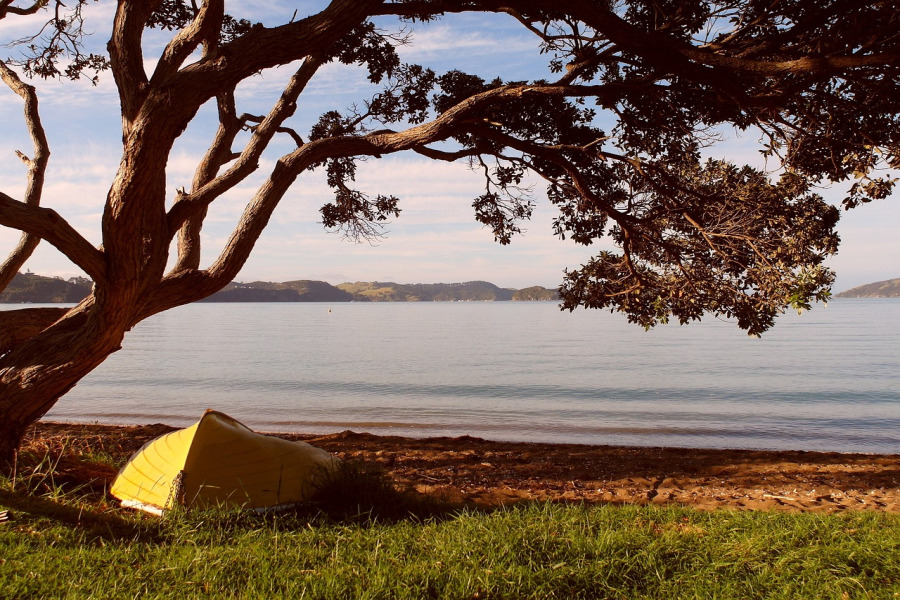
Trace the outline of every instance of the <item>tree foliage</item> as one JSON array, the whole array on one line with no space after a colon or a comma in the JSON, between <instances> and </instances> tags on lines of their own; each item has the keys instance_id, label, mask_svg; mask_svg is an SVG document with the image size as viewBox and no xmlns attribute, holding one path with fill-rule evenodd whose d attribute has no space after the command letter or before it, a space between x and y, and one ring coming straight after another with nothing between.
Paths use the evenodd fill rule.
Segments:
<instances>
[{"instance_id":1,"label":"tree foliage","mask_svg":"<svg viewBox=\"0 0 900 600\"><path fill-rule=\"evenodd\" d=\"M836 251L838 211L816 194L817 186L835 182L847 185L846 209L889 196L895 184L887 169L899 167L900 8L892 1L810 0L578 0L564 3L535 0L335 0L320 11L273 26L253 23L253 14L227 14L222 0L119 0L105 54L87 52L81 44L88 0L0 0L0 20L43 14L45 24L32 36L15 42L0 68L4 82L23 99L34 148L24 193L0 193L0 225L23 232L22 241L0 269L1 290L43 238L92 278L94 292L74 310L28 316L0 356L0 413L10 418L14 435L119 346L125 331L152 314L206 297L227 284L241 269L275 208L302 172L319 169L335 194L322 208L321 222L352 237L378 236L382 223L399 215L403 199L355 189L357 161L408 151L439 161L467 161L482 180L473 186L475 218L491 229L498 243L508 244L534 208L526 177L545 180L548 198L560 211L553 225L559 237L584 245L613 241L617 250L602 250L587 264L567 272L559 291L565 308L584 306L620 311L647 328L672 318L684 323L708 314L729 316L752 335L767 330L778 313L829 297L833 275L822 262ZM122 112L122 163L103 203L102 246L96 248L40 200L49 149L40 120L36 88L20 79L96 77L107 70L114 79ZM535 62L546 66L546 78L535 80L487 79L457 70L442 73L401 61L397 50L421 24L465 12L503 14L534 38ZM351 107L337 106L321 115L308 133L296 130L298 100L323 66L335 61L363 68L380 91ZM211 265L200 265L201 230L209 205L257 171L277 135L292 142L248 202L238 225ZM219 124L189 186L167 198L166 166L173 144L207 102L217 106ZM234 91L241 82L266 69L289 65L296 70L266 114L239 113ZM775 173L709 158L706 149L720 131L733 128L756 136ZM152 73L146 72L142 35L151 28L172 34ZM4 327L17 327L17 316L3 315ZM173 241L176 254L173 269L168 266Z\"/></svg>"}]
</instances>

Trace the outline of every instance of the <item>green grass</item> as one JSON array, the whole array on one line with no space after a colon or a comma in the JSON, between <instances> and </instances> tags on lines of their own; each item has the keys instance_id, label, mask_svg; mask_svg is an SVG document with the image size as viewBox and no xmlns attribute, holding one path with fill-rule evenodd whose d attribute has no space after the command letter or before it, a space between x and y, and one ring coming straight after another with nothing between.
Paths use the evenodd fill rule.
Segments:
<instances>
[{"instance_id":1,"label":"green grass","mask_svg":"<svg viewBox=\"0 0 900 600\"><path fill-rule=\"evenodd\" d=\"M0 479L0 509L12 509L13 520L0 524L0 598L467 598L667 598L900 598L900 516L866 513L834 515L701 511L678 507L600 506L529 504L487 513L447 508L438 501L399 494L370 472L358 469L327 492L342 501L313 504L291 512L262 515L238 511L180 512L161 519L120 510L95 486L72 487L54 478L54 462L37 460L15 479Z\"/></svg>"},{"instance_id":2,"label":"green grass","mask_svg":"<svg viewBox=\"0 0 900 600\"><path fill-rule=\"evenodd\" d=\"M229 512L186 513L159 520L150 517L56 514L43 511L20 513L0 530L0 598L184 598L204 595L240 598L888 598L900 596L900 520L892 516L861 514L835 516L693 511L682 508L544 505L521 506L488 514L465 512L426 519L336 521L321 515L288 514L263 516Z\"/></svg>"}]
</instances>

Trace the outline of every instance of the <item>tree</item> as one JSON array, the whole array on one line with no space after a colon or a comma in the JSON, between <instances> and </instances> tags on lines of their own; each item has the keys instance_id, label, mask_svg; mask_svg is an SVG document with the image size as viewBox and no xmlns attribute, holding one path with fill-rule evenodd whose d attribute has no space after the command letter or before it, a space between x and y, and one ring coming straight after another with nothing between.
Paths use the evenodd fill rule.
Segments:
<instances>
[{"instance_id":1,"label":"tree","mask_svg":"<svg viewBox=\"0 0 900 600\"><path fill-rule=\"evenodd\" d=\"M276 205L303 171L321 169L335 195L320 211L323 224L353 237L378 236L382 222L400 213L397 197L368 195L353 187L358 159L409 151L437 161L468 161L483 177L483 193L474 199L475 218L491 228L498 243L508 244L534 206L521 183L528 172L546 180L549 200L559 208L555 233L583 245L610 238L619 247L566 274L560 292L565 309L581 305L619 311L646 328L673 317L684 324L705 314L727 315L753 335L767 330L781 311L827 298L833 277L821 262L836 250L838 211L814 192L820 183L852 181L844 204L848 207L889 196L894 181L880 171L900 166L899 130L900 11L894 2L714 0L503 0L335 0L320 12L269 27L226 13L222 0L119 0L106 55L85 52L81 36L87 0L0 0L0 20L46 13L46 25L0 65L3 82L25 102L25 123L33 142L25 189L19 197L0 192L0 225L23 232L20 242L0 268L1 291L42 239L59 250L93 280L93 293L73 309L12 310L0 315L0 457L11 458L25 430L77 382L119 348L126 331L153 314L207 297L230 282L241 269ZM96 77L108 69L114 79L121 105L122 159L103 207L102 246L94 247L54 210L39 206L49 152L31 79ZM503 13L535 37L536 59L549 65L548 78L534 81L487 80L457 70L439 74L421 66L401 63L396 50L409 27L461 12ZM300 97L320 69L332 60L361 66L382 90L350 109L336 106L303 135L291 125ZM247 204L239 223L213 263L201 266L200 234L209 205L255 172L275 136L288 136L294 147L279 158ZM189 186L166 198L166 165L175 141L208 102L217 108L219 124ZM755 132L765 153L780 169L772 174L718 160L703 160L703 150L721 125ZM266 115L239 113L234 89L262 69L292 64L295 72ZM142 37L150 27L172 32L152 74L145 71Z\"/></svg>"}]
</instances>

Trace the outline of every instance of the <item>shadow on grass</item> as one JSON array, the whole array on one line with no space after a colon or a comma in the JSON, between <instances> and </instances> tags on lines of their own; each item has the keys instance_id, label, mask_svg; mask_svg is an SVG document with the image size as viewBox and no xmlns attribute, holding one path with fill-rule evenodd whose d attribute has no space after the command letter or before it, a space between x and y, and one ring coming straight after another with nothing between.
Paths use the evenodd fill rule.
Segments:
<instances>
[{"instance_id":1,"label":"shadow on grass","mask_svg":"<svg viewBox=\"0 0 900 600\"><path fill-rule=\"evenodd\" d=\"M421 494L411 489L399 489L379 466L371 463L344 462L337 476L330 477L320 485L314 500L286 508L259 512L234 508L190 509L181 508L170 511L162 519L117 507L117 500L108 495L108 489L117 472L112 467L82 459L74 455L37 454L21 452L16 477L0 479L0 510L11 510L12 522L3 525L49 526L56 525L80 531L89 539L111 541L139 540L148 543L165 542L184 526L204 522L219 531L238 531L265 523L275 525L282 530L314 524L345 524L362 525L392 523L406 520L416 522L455 517L464 507L436 495Z\"/></svg>"},{"instance_id":2,"label":"shadow on grass","mask_svg":"<svg viewBox=\"0 0 900 600\"><path fill-rule=\"evenodd\" d=\"M106 491L111 480L110 473L115 474L115 470L105 465L81 460L73 456L47 453L19 452L13 474L0 478L0 507L9 511L9 521L3 526L14 527L20 525L31 527L43 522L40 527L58 525L81 531L90 538L109 540L134 539L138 537L147 540L159 539L161 532L159 524L153 520L134 516L110 507Z\"/></svg>"},{"instance_id":3,"label":"shadow on grass","mask_svg":"<svg viewBox=\"0 0 900 600\"><path fill-rule=\"evenodd\" d=\"M31 525L42 520L49 521L55 524L82 531L88 538L98 538L109 541L141 539L143 541L161 541L164 533L161 524L145 518L137 519L130 515L102 512L96 507L75 504L70 498L54 499L37 496L28 492L5 489L0 489L0 505L10 510L10 521L4 526L15 527L18 523Z\"/></svg>"},{"instance_id":4,"label":"shadow on grass","mask_svg":"<svg viewBox=\"0 0 900 600\"><path fill-rule=\"evenodd\" d=\"M422 494L412 489L398 488L379 465L370 463L345 461L337 476L331 478L319 487L314 501L293 507L288 511L299 516L315 514L333 521L352 522L395 522L404 520L423 521L455 516L464 508L461 504L452 502L438 494Z\"/></svg>"},{"instance_id":5,"label":"shadow on grass","mask_svg":"<svg viewBox=\"0 0 900 600\"><path fill-rule=\"evenodd\" d=\"M232 539L248 531L263 529L286 532L311 529L350 526L354 528L366 528L407 522L415 524L453 519L467 509L461 505L446 501L439 496L421 494L412 490L397 489L377 466L357 463L344 463L341 475L321 486L314 500L290 506L259 511L229 507L195 508L179 508L169 512L163 518L167 539L176 540L201 528L204 535L216 539Z\"/></svg>"}]
</instances>

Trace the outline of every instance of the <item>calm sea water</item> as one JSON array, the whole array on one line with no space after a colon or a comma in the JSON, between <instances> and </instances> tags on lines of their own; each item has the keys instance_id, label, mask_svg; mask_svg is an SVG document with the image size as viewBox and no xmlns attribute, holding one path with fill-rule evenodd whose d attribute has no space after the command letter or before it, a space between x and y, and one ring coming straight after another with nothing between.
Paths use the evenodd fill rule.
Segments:
<instances>
[{"instance_id":1,"label":"calm sea water","mask_svg":"<svg viewBox=\"0 0 900 600\"><path fill-rule=\"evenodd\" d=\"M802 315L787 315L762 339L750 339L733 324L714 320L684 327L663 325L647 333L616 315L597 311L560 312L554 303L195 304L161 314L139 325L126 338L124 347L57 404L46 419L88 422L190 424L207 408L222 410L259 430L322 433L346 430L415 436L470 435L493 439L637 445L794 449L900 453L900 300L840 300Z\"/></svg>"}]
</instances>

